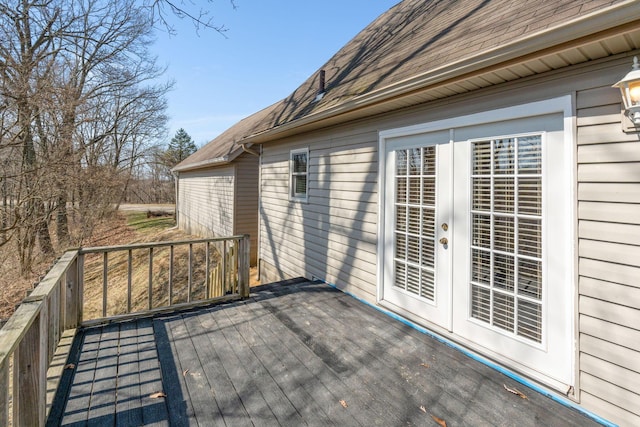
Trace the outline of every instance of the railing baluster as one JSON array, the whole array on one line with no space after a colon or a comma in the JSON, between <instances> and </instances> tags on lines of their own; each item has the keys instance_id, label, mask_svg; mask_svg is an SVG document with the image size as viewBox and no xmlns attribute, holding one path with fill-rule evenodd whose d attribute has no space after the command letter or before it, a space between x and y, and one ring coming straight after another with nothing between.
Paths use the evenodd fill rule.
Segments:
<instances>
[{"instance_id":1,"label":"railing baluster","mask_svg":"<svg viewBox=\"0 0 640 427\"><path fill-rule=\"evenodd\" d=\"M108 252L104 252L103 255L103 295L102 314L105 318L107 314L107 299L108 277Z\"/></svg>"},{"instance_id":2,"label":"railing baluster","mask_svg":"<svg viewBox=\"0 0 640 427\"><path fill-rule=\"evenodd\" d=\"M173 305L173 283L174 261L174 247L172 244L170 247L169 274L169 282L168 286L169 296L168 301L169 299L169 305Z\"/></svg>"},{"instance_id":3,"label":"railing baluster","mask_svg":"<svg viewBox=\"0 0 640 427\"><path fill-rule=\"evenodd\" d=\"M60 318L60 296L61 280L58 280L55 287L48 298L45 298L43 303L47 306L48 312L47 327L48 331L47 354L47 363L52 359L56 348L60 338L59 324Z\"/></svg>"},{"instance_id":4,"label":"railing baluster","mask_svg":"<svg viewBox=\"0 0 640 427\"><path fill-rule=\"evenodd\" d=\"M101 316L99 306L85 307L93 313L90 319L80 321L81 325L97 324L116 319L131 318L138 312L165 311L171 307L176 307L176 295L180 296L177 306L191 305L213 298L236 298L242 294L246 296L248 292L241 283L248 283L248 269L246 275L242 277L244 265L244 235L227 237L168 242L160 242L108 247L85 248L78 250L78 271L84 266L82 256L91 253L103 256L102 291L103 299ZM147 302L143 308L137 307L133 286L136 260L134 252L142 251L142 257L146 254L143 250L148 250ZM157 285L155 276L164 276L167 255L169 259L168 274L168 299L163 295L154 295ZM181 282L178 290L176 280L183 270L187 276L187 283ZM176 253L176 245L187 246L188 254L181 251ZM124 290L126 285L126 291L118 301L116 289ZM178 258L188 258L187 270ZM100 286L99 279L90 286L94 289ZM126 274L123 264L125 256L127 260ZM204 274L204 280L196 283L201 274ZM167 252L158 252L159 248L168 248ZM216 267L213 269L214 253L216 258ZM78 283L78 287L84 287L83 283ZM77 273L84 277L84 273ZM200 261L201 254L204 259Z\"/></svg>"},{"instance_id":5,"label":"railing baluster","mask_svg":"<svg viewBox=\"0 0 640 427\"><path fill-rule=\"evenodd\" d=\"M210 246L209 242L205 242L205 247L205 298L210 298L212 297L211 293L210 278Z\"/></svg>"},{"instance_id":6,"label":"railing baluster","mask_svg":"<svg viewBox=\"0 0 640 427\"><path fill-rule=\"evenodd\" d=\"M132 249L128 249L127 272L127 313L131 313L132 295L132 276L133 262Z\"/></svg>"},{"instance_id":7,"label":"railing baluster","mask_svg":"<svg viewBox=\"0 0 640 427\"><path fill-rule=\"evenodd\" d=\"M192 282L192 268L193 248L193 244L189 243L188 264L188 283L187 298L187 302L191 302Z\"/></svg>"},{"instance_id":8,"label":"railing baluster","mask_svg":"<svg viewBox=\"0 0 640 427\"><path fill-rule=\"evenodd\" d=\"M63 332L66 328L67 314L67 277L70 273L69 268L64 274L60 276L59 293L59 310L58 317L59 315L58 328L58 336L61 337Z\"/></svg>"},{"instance_id":9,"label":"railing baluster","mask_svg":"<svg viewBox=\"0 0 640 427\"><path fill-rule=\"evenodd\" d=\"M76 327L78 323L78 281L79 255L72 262L65 275L65 295L64 299L65 311L65 315L63 325L63 330Z\"/></svg>"},{"instance_id":10,"label":"railing baluster","mask_svg":"<svg viewBox=\"0 0 640 427\"><path fill-rule=\"evenodd\" d=\"M222 265L222 269L221 273L222 281L221 279L222 284L221 289L222 287L222 295L225 295L227 290L227 240L223 241Z\"/></svg>"},{"instance_id":11,"label":"railing baluster","mask_svg":"<svg viewBox=\"0 0 640 427\"><path fill-rule=\"evenodd\" d=\"M151 310L152 308L153 285L153 247L149 247L149 258L148 275L149 273L148 280L148 309Z\"/></svg>"},{"instance_id":12,"label":"railing baluster","mask_svg":"<svg viewBox=\"0 0 640 427\"><path fill-rule=\"evenodd\" d=\"M196 306L200 301L191 302L194 289L194 275L203 271L202 267L194 271L194 244L205 243L205 300L215 296L229 299L249 296L249 236L234 236L229 238L217 238L175 242L163 242L120 247L90 248L67 252L17 310L0 333L0 425L6 425L12 417L14 425L41 425L45 422L47 390L46 375L53 352L65 330L92 323L84 321L85 253L102 254L102 317L106 318L109 299L109 252L127 251L127 314L106 319L96 319L96 323L130 316L133 303L133 250L149 249L148 308L152 313ZM153 307L153 272L154 248L169 246L169 307ZM188 245L188 288L187 303L173 304L175 264L175 246L179 245ZM216 269L211 269L212 255L211 245L214 241L216 252L220 241L222 250ZM235 295L225 295L230 289L229 280L234 280ZM100 291L100 274L97 274L93 290ZM119 261L112 269L112 282L116 279L115 272L120 270ZM9 363L13 363L13 375L10 374ZM99 312L100 299L94 309ZM13 403L8 405L11 392ZM123 283L117 283L113 286L121 287Z\"/></svg>"},{"instance_id":13,"label":"railing baluster","mask_svg":"<svg viewBox=\"0 0 640 427\"><path fill-rule=\"evenodd\" d=\"M77 313L76 321L74 326L79 326L83 322L84 318L84 264L85 256L81 252L78 256L77 279Z\"/></svg>"}]
</instances>

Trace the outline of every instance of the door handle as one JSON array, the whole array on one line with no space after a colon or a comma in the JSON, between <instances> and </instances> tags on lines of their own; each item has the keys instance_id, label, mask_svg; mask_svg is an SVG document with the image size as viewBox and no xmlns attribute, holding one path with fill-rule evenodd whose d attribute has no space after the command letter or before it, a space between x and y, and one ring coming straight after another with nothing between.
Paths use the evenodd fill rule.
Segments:
<instances>
[{"instance_id":1,"label":"door handle","mask_svg":"<svg viewBox=\"0 0 640 427\"><path fill-rule=\"evenodd\" d=\"M442 237L439 241L442 245L447 245L448 243L448 239L446 237Z\"/></svg>"}]
</instances>

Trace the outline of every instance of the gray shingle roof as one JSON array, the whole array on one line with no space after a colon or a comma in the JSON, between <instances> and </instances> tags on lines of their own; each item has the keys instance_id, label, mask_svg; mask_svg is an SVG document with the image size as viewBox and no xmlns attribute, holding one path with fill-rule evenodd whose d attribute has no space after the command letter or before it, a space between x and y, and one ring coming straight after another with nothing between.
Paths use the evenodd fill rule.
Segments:
<instances>
[{"instance_id":1,"label":"gray shingle roof","mask_svg":"<svg viewBox=\"0 0 640 427\"><path fill-rule=\"evenodd\" d=\"M319 85L319 73L315 73L285 99L239 122L180 164L177 168L192 168L194 164L232 150L235 142L343 104L365 94L382 89L447 65L531 36L538 32L555 27L628 0L404 0L380 16L357 35L320 68L326 72L326 91L321 100L315 101Z\"/></svg>"}]
</instances>

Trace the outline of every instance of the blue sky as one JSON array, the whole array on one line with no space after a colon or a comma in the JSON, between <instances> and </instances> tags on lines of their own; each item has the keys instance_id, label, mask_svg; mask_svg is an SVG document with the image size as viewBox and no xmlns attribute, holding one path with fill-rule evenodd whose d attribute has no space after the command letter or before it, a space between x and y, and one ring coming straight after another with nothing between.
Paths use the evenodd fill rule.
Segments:
<instances>
[{"instance_id":1,"label":"blue sky","mask_svg":"<svg viewBox=\"0 0 640 427\"><path fill-rule=\"evenodd\" d=\"M195 31L192 24L186 21L175 21L176 34L171 36L158 32L156 44L150 49L158 56L158 65L169 67L164 77L175 80L175 88L169 95L169 140L179 128L184 128L198 146L202 146L241 119L286 97L368 24L400 0L236 0L237 10L233 9L228 0L218 0L205 5L210 8L215 23L227 27L226 38L211 30Z\"/></svg>"}]
</instances>

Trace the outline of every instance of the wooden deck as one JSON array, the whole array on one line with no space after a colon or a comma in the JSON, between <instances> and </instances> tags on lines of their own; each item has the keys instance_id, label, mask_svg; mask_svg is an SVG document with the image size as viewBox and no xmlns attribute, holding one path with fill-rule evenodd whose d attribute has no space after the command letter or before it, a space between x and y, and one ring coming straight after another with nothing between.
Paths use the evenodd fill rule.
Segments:
<instances>
[{"instance_id":1,"label":"wooden deck","mask_svg":"<svg viewBox=\"0 0 640 427\"><path fill-rule=\"evenodd\" d=\"M183 425L270 426L327 425L438 426L438 420L445 420L447 426L588 426L596 423L575 411L559 404L447 346L326 285L304 281L293 281L254 288L250 300L87 329L77 337L59 390L47 424L69 426L92 425ZM505 385L526 395L522 398L505 390Z\"/></svg>"}]
</instances>

